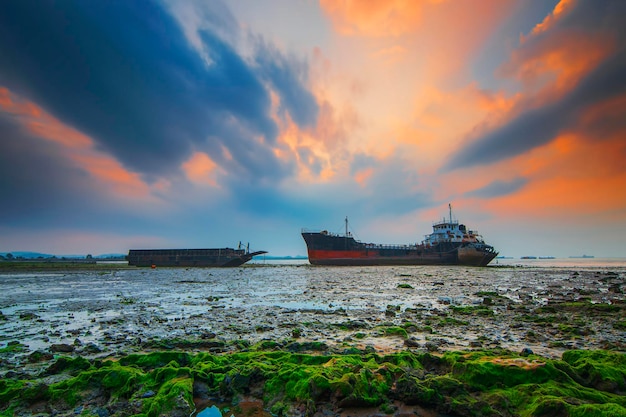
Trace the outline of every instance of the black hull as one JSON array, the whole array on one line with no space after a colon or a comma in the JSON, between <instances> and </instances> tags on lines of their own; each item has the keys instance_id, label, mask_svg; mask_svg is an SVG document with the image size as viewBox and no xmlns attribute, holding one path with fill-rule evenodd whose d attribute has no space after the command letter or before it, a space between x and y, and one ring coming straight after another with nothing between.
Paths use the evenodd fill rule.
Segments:
<instances>
[{"instance_id":1,"label":"black hull","mask_svg":"<svg viewBox=\"0 0 626 417\"><path fill-rule=\"evenodd\" d=\"M215 249L158 249L154 250L146 249L130 250L127 259L129 265L141 267L236 267L242 265L252 259L254 256L266 253L265 251L259 251L251 253L241 249L223 248Z\"/></svg>"}]
</instances>

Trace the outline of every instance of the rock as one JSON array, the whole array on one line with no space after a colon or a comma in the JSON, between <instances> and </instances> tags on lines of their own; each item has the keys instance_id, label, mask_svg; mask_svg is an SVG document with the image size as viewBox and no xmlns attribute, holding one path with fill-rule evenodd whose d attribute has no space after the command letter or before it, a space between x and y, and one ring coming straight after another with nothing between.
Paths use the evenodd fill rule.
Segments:
<instances>
[{"instance_id":1,"label":"rock","mask_svg":"<svg viewBox=\"0 0 626 417\"><path fill-rule=\"evenodd\" d=\"M82 349L85 351L89 353L99 353L103 350L94 343L89 343Z\"/></svg>"},{"instance_id":2,"label":"rock","mask_svg":"<svg viewBox=\"0 0 626 417\"><path fill-rule=\"evenodd\" d=\"M534 353L530 348L526 347L524 348L523 348L520 354L523 356L528 356L534 354Z\"/></svg>"},{"instance_id":3,"label":"rock","mask_svg":"<svg viewBox=\"0 0 626 417\"><path fill-rule=\"evenodd\" d=\"M429 341L425 343L424 346L429 352L435 352L439 350L439 346L437 343L430 341Z\"/></svg>"},{"instance_id":4,"label":"rock","mask_svg":"<svg viewBox=\"0 0 626 417\"><path fill-rule=\"evenodd\" d=\"M395 317L398 311L399 312L400 310L400 306L391 305L387 305L386 309L385 314L387 317Z\"/></svg>"},{"instance_id":5,"label":"rock","mask_svg":"<svg viewBox=\"0 0 626 417\"><path fill-rule=\"evenodd\" d=\"M141 398L150 398L155 396L157 394L154 391L150 390L147 391L141 395Z\"/></svg>"},{"instance_id":6,"label":"rock","mask_svg":"<svg viewBox=\"0 0 626 417\"><path fill-rule=\"evenodd\" d=\"M404 345L408 347L420 347L420 343L419 342L416 338L412 337L411 337L404 340Z\"/></svg>"},{"instance_id":7,"label":"rock","mask_svg":"<svg viewBox=\"0 0 626 417\"><path fill-rule=\"evenodd\" d=\"M101 407L99 407L94 410L95 414L99 417L109 417L110 415L109 411L105 408Z\"/></svg>"},{"instance_id":8,"label":"rock","mask_svg":"<svg viewBox=\"0 0 626 417\"><path fill-rule=\"evenodd\" d=\"M73 346L66 344L52 344L49 348L51 352L69 353L73 352L75 348Z\"/></svg>"},{"instance_id":9,"label":"rock","mask_svg":"<svg viewBox=\"0 0 626 417\"><path fill-rule=\"evenodd\" d=\"M54 357L53 355L47 352L37 351L31 353L28 357L28 362L33 363L52 360Z\"/></svg>"}]
</instances>

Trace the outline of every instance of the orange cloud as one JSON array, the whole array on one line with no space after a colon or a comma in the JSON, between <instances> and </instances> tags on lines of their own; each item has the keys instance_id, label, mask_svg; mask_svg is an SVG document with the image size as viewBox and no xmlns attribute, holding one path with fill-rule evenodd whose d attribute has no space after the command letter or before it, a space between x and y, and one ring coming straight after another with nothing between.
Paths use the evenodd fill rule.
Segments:
<instances>
[{"instance_id":1,"label":"orange cloud","mask_svg":"<svg viewBox=\"0 0 626 417\"><path fill-rule=\"evenodd\" d=\"M445 200L464 195L470 191L480 189L496 181L507 182L522 178L526 180L523 186L509 194L490 197L465 197L474 206L480 206L492 213L504 213L508 216L528 219L543 218L549 221L571 220L585 216L602 216L626 206L626 193L619 192L626 180L623 162L626 157L626 144L623 139L626 135L622 118L626 111L626 96L618 97L588 106L549 143L512 158L484 167L476 167L442 177L437 197ZM558 27L558 20L573 7L574 2L562 1L542 23L536 26L507 64L501 68L501 73L522 80L524 89L517 96L501 109L501 123L514 117L521 108L540 107L560 99L616 51L616 40L608 33L592 28L590 33Z\"/></svg>"},{"instance_id":2,"label":"orange cloud","mask_svg":"<svg viewBox=\"0 0 626 417\"><path fill-rule=\"evenodd\" d=\"M315 126L305 128L301 128L291 120L289 115L280 114L280 97L271 90L270 95L272 102L272 117L279 129L277 143L273 150L274 154L286 163L295 163L297 168L294 181L307 183L318 182L326 182L336 177L337 173L348 173L351 155L349 151L355 132L359 130L361 122L352 104L352 98L363 94L363 86L354 80L349 81L343 80L339 89L337 84L333 84L336 80L330 81L330 61L324 57L320 49L316 47L313 51L312 81L311 90L315 97L318 105L318 113ZM347 93L347 97L337 91L344 87Z\"/></svg>"},{"instance_id":3,"label":"orange cloud","mask_svg":"<svg viewBox=\"0 0 626 417\"><path fill-rule=\"evenodd\" d=\"M402 46L398 45L394 45L394 46L387 48L382 49L374 53L372 56L373 59L382 61L388 65L394 65L401 61L406 57L408 52L406 48Z\"/></svg>"},{"instance_id":4,"label":"orange cloud","mask_svg":"<svg viewBox=\"0 0 626 417\"><path fill-rule=\"evenodd\" d=\"M615 43L607 34L569 33L557 33L532 45L527 44L513 54L510 61L501 68L500 75L513 77L523 82L526 93L544 93L544 99L559 97L572 88L587 74L615 50Z\"/></svg>"},{"instance_id":5,"label":"orange cloud","mask_svg":"<svg viewBox=\"0 0 626 417\"><path fill-rule=\"evenodd\" d=\"M411 31L419 23L422 16L422 7L425 2L409 0L371 0L367 1L349 0L321 0L320 4L323 10L331 19L336 30L343 35L356 35L377 37L382 36L399 36Z\"/></svg>"},{"instance_id":6,"label":"orange cloud","mask_svg":"<svg viewBox=\"0 0 626 417\"><path fill-rule=\"evenodd\" d=\"M218 186L216 178L218 165L205 153L201 152L195 152L182 166L182 167L188 178L193 182L200 184L206 184L214 187Z\"/></svg>"},{"instance_id":7,"label":"orange cloud","mask_svg":"<svg viewBox=\"0 0 626 417\"><path fill-rule=\"evenodd\" d=\"M104 184L114 193L128 197L149 196L151 190L140 178L138 174L126 170L113 158L95 150L95 145L92 139L78 131L64 124L46 112L34 103L20 99L5 88L0 88L0 111L13 115L25 129L38 138L52 142L64 148L66 154L69 160L96 179Z\"/></svg>"},{"instance_id":8,"label":"orange cloud","mask_svg":"<svg viewBox=\"0 0 626 417\"><path fill-rule=\"evenodd\" d=\"M561 0L555 7L552 13L546 16L542 22L537 24L532 30L530 36L535 36L543 32L547 31L559 20L571 10L574 6L576 0ZM525 42L526 38L523 35L519 37L521 43Z\"/></svg>"},{"instance_id":9,"label":"orange cloud","mask_svg":"<svg viewBox=\"0 0 626 417\"><path fill-rule=\"evenodd\" d=\"M357 183L362 187L365 187L367 184L367 182L372 175L374 171L373 172L373 168L367 168L367 169L359 171L355 173L354 178Z\"/></svg>"},{"instance_id":10,"label":"orange cloud","mask_svg":"<svg viewBox=\"0 0 626 417\"><path fill-rule=\"evenodd\" d=\"M0 108L6 109L11 108L15 105L14 104L12 100L8 89L3 87L0 87Z\"/></svg>"},{"instance_id":11,"label":"orange cloud","mask_svg":"<svg viewBox=\"0 0 626 417\"><path fill-rule=\"evenodd\" d=\"M394 139L394 146L403 148L401 152L412 160L414 167L424 174L436 172L444 161L460 148L471 134L479 130L484 130L500 125L506 121L520 96L507 96L503 93L481 90L475 82L459 89L447 91L431 86L425 87L413 103L413 111L409 118L392 126L386 136Z\"/></svg>"},{"instance_id":12,"label":"orange cloud","mask_svg":"<svg viewBox=\"0 0 626 417\"><path fill-rule=\"evenodd\" d=\"M497 164L449 174L442 178L437 198L443 201L450 200L461 206L480 208L493 214L502 213L508 217L528 220L542 219L546 222L560 221L564 223L573 222L585 216L606 216L617 208L626 206L626 193L620 192L626 182L626 172L623 168L623 162L626 155L626 144L620 135L604 140L591 140L579 134L568 134L560 136L552 142L525 154ZM516 178L524 178L528 181L523 187L509 194L483 198L462 195L488 185L494 181L508 181ZM626 215L622 210L621 219L626 222Z\"/></svg>"},{"instance_id":13,"label":"orange cloud","mask_svg":"<svg viewBox=\"0 0 626 417\"><path fill-rule=\"evenodd\" d=\"M297 182L310 182L327 181L334 177L336 168L333 165L330 158L330 153L326 143L323 138L315 137L315 131L322 129L333 129L333 126L326 126L322 117L318 117L318 126L312 131L301 130L288 116L284 121L277 119L276 120L280 128L280 132L277 141L278 147L274 149L274 154L278 157L286 162L295 162L297 167L296 178ZM332 132L326 132L326 134L332 134Z\"/></svg>"},{"instance_id":14,"label":"orange cloud","mask_svg":"<svg viewBox=\"0 0 626 417\"><path fill-rule=\"evenodd\" d=\"M448 155L468 130L473 128L487 114L492 122L503 112L495 107L511 107L511 99L503 95L480 92L476 85L456 87L459 76L466 80L467 65L502 21L514 8L511 2L487 0L461 1L321 2L322 7L338 29L339 34L364 35L366 39L339 37L329 52L336 73L351 74L344 77L338 76L334 79L324 78L330 85L326 88L335 109L340 102L349 102L361 121L360 130L350 129L345 148L350 153L360 152L380 159L393 154L400 148L405 152L405 145L420 146L415 151L418 167L423 160L432 165ZM360 87L358 96L346 87L351 80ZM321 52L315 50L317 62L321 62ZM326 72L331 65L324 61ZM393 35L393 39L379 38Z\"/></svg>"},{"instance_id":15,"label":"orange cloud","mask_svg":"<svg viewBox=\"0 0 626 417\"><path fill-rule=\"evenodd\" d=\"M592 129L596 131L601 131L602 137L612 137L621 136L622 138L626 137L626 132L622 129L615 129L614 126L624 125L624 115L626 115L626 95L622 95L614 98L597 103L586 108L583 113L580 121L582 129Z\"/></svg>"}]
</instances>

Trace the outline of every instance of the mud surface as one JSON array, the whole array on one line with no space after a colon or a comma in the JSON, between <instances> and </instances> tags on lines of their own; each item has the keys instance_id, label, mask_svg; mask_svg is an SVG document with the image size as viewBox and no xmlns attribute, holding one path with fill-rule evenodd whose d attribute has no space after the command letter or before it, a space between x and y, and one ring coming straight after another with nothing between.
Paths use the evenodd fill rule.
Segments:
<instances>
[{"instance_id":1,"label":"mud surface","mask_svg":"<svg viewBox=\"0 0 626 417\"><path fill-rule=\"evenodd\" d=\"M186 346L191 349L226 351L267 340L279 342L322 342L330 349L361 349L385 352L409 349L434 352L446 350L501 347L517 351L527 348L542 356L558 358L567 349L626 349L625 292L626 267L575 268L498 267L476 268L454 267L315 267L308 265L248 265L233 269L149 269L54 273L0 273L0 349L5 349L0 364L0 374L25 364L34 352L73 354L89 357L104 357L161 348L186 347L180 341L200 341ZM5 353L17 343L23 346L13 354Z\"/></svg>"}]
</instances>

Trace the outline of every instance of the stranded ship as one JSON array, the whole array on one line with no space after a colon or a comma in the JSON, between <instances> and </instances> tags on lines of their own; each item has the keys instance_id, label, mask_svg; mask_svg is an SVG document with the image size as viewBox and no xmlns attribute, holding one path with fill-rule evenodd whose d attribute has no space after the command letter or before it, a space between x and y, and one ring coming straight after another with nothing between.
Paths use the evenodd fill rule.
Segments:
<instances>
[{"instance_id":1,"label":"stranded ship","mask_svg":"<svg viewBox=\"0 0 626 417\"><path fill-rule=\"evenodd\" d=\"M255 256L267 253L266 251L249 252L249 247L242 248L241 242L238 249L228 248L196 249L130 249L127 258L128 264L132 266L145 267L214 267L237 267L249 261Z\"/></svg>"},{"instance_id":2,"label":"stranded ship","mask_svg":"<svg viewBox=\"0 0 626 417\"><path fill-rule=\"evenodd\" d=\"M468 229L464 224L452 219L452 210L449 204L450 218L433 224L433 232L425 237L421 243L404 245L386 245L361 242L355 239L348 230L348 218L345 219L345 235L330 233L326 231L313 231L303 230L302 234L307 246L309 262L314 265L346 265L355 266L378 265L453 265L486 266L499 254L494 248L486 243L477 231Z\"/></svg>"}]
</instances>

